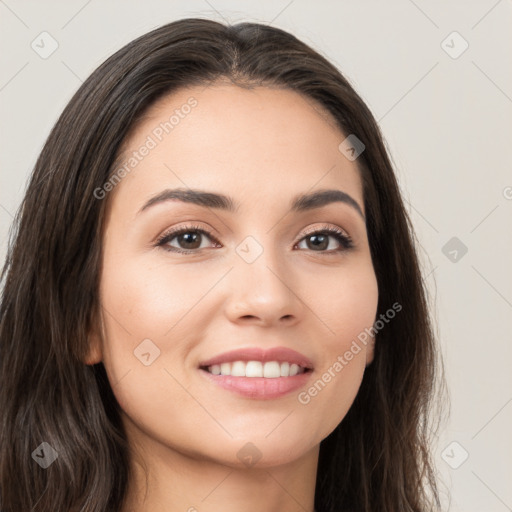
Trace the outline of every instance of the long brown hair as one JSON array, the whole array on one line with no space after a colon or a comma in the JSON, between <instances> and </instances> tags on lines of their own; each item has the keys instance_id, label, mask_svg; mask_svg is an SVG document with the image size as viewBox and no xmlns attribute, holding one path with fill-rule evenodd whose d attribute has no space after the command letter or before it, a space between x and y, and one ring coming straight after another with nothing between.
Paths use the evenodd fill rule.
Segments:
<instances>
[{"instance_id":1,"label":"long brown hair","mask_svg":"<svg viewBox=\"0 0 512 512\"><path fill-rule=\"evenodd\" d=\"M398 302L403 310L377 334L374 362L366 369L360 390L350 410L338 427L321 443L314 504L318 512L380 512L425 511L440 505L429 447L431 408L438 371L436 342L414 234L380 131L372 114L344 76L322 56L286 31L256 23L225 25L207 19L182 19L160 27L126 45L105 61L79 88L54 126L39 157L14 222L1 278L0 329L0 505L3 512L37 511L44 512L108 512L121 510L128 481L129 448L120 418L119 408L102 363L89 366L83 362L88 349L88 334L99 316L99 281L103 230L107 200L98 200L95 192L111 178L120 146L149 106L162 96L189 85L209 85L222 78L244 87L259 85L292 89L331 113L343 135L356 134L366 148L356 161L362 177L369 244L379 289L378 317ZM45 442L59 455L45 470L36 463L37 450L49 450Z\"/></svg>"}]
</instances>

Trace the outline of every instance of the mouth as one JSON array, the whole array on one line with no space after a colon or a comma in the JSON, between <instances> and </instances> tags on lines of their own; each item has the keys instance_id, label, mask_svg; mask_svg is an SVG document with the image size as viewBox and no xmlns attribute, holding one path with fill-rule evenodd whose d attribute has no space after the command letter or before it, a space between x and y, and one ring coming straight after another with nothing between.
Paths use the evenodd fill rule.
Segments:
<instances>
[{"instance_id":1,"label":"mouth","mask_svg":"<svg viewBox=\"0 0 512 512\"><path fill-rule=\"evenodd\" d=\"M273 399L281 397L297 389L306 383L314 369L311 361L305 356L295 351L282 347L278 347L265 351L258 348L248 348L225 353L200 363L199 368L201 374L211 382L223 388L243 396L255 399Z\"/></svg>"}]
</instances>

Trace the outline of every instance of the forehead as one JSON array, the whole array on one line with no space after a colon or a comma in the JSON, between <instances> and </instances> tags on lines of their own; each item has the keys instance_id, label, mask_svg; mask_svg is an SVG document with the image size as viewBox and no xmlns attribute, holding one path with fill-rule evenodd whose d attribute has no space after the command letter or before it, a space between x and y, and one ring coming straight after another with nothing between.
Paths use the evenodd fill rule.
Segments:
<instances>
[{"instance_id":1,"label":"forehead","mask_svg":"<svg viewBox=\"0 0 512 512\"><path fill-rule=\"evenodd\" d=\"M243 202L249 195L264 198L271 204L283 199L283 194L291 197L315 188L338 188L350 194L363 206L362 187L359 170L355 162L349 160L339 151L339 146L346 136L337 127L333 118L313 100L289 89L262 87L247 89L230 84L183 88L162 98L150 107L123 145L117 167L124 165L127 172L114 191L128 203L140 205L143 199L165 188L200 188L205 190L226 192Z\"/></svg>"}]
</instances>

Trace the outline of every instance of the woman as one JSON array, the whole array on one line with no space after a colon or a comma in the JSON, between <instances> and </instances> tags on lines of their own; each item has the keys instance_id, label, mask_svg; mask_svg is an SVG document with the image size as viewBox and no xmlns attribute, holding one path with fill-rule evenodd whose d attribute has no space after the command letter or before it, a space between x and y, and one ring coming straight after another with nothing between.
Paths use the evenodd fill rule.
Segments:
<instances>
[{"instance_id":1,"label":"woman","mask_svg":"<svg viewBox=\"0 0 512 512\"><path fill-rule=\"evenodd\" d=\"M163 26L129 43L100 66L78 90L54 127L39 158L18 215L3 274L0 339L1 369L0 489L2 511L299 511L426 511L440 505L428 445L430 403L436 371L436 348L411 225L377 124L369 110L344 77L319 54L283 30L251 22L227 26L210 20L184 19Z\"/></svg>"}]
</instances>

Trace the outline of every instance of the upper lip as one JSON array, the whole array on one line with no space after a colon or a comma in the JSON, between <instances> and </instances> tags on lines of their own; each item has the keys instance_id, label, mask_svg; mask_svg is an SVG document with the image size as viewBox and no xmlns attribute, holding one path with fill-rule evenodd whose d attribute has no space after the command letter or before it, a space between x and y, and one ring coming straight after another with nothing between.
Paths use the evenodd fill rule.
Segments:
<instances>
[{"instance_id":1,"label":"upper lip","mask_svg":"<svg viewBox=\"0 0 512 512\"><path fill-rule=\"evenodd\" d=\"M276 347L268 349L264 349L256 347L249 347L225 352L210 359L204 361L199 364L200 367L207 367L224 363L238 361L261 361L262 363L272 361L293 363L305 368L313 369L313 365L310 359L304 355L294 350L284 347Z\"/></svg>"}]
</instances>

